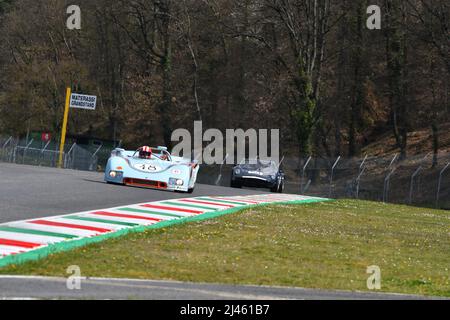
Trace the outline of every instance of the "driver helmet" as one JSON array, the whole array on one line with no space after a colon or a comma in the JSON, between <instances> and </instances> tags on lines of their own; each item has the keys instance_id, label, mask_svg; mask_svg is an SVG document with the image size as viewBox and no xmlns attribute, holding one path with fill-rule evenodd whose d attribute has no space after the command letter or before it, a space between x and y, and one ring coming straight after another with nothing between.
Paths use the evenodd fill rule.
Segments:
<instances>
[{"instance_id":1,"label":"driver helmet","mask_svg":"<svg viewBox=\"0 0 450 320\"><path fill-rule=\"evenodd\" d=\"M152 153L152 152L151 148L147 146L144 146L139 149L139 157L142 159L151 159Z\"/></svg>"}]
</instances>

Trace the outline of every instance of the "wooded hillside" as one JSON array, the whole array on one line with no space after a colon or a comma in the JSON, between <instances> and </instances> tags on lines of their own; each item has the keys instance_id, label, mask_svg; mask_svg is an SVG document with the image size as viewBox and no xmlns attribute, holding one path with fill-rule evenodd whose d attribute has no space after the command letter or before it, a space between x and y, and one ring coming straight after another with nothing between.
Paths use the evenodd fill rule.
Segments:
<instances>
[{"instance_id":1,"label":"wooded hillside","mask_svg":"<svg viewBox=\"0 0 450 320\"><path fill-rule=\"evenodd\" d=\"M281 128L282 152L304 155L311 154L333 157L337 155L358 156L362 148L383 135L391 134L396 148L406 157L408 148L408 133L420 129L428 129L433 138L435 152L439 147L439 128L449 121L450 107L450 4L448 0L145 0L76 0L82 12L82 30L67 30L66 25L68 0L0 0L0 135L24 135L28 130L52 132L56 135L60 131L66 86L71 86L74 91L97 95L99 99L97 112L77 110L71 113L69 133L86 133L107 139L123 140L125 145L162 144L170 145L170 134L177 128L192 128L194 120L203 120L203 128ZM381 9L381 30L369 30L366 25L368 5L378 5Z\"/></svg>"}]
</instances>

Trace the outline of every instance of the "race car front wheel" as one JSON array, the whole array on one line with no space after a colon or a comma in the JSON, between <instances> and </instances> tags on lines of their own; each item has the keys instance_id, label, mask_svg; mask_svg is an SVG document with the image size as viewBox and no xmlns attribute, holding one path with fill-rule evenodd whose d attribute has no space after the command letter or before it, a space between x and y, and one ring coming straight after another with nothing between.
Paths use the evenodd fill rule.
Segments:
<instances>
[{"instance_id":1,"label":"race car front wheel","mask_svg":"<svg viewBox=\"0 0 450 320\"><path fill-rule=\"evenodd\" d=\"M238 184L240 183L234 182L232 180L231 184L231 188L242 188L242 185Z\"/></svg>"}]
</instances>

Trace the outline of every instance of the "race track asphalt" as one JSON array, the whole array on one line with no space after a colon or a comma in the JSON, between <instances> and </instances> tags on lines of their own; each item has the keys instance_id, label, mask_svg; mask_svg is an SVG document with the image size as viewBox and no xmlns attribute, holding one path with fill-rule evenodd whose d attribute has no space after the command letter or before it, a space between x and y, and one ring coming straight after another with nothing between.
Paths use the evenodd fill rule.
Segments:
<instances>
[{"instance_id":1,"label":"race track asphalt","mask_svg":"<svg viewBox=\"0 0 450 320\"><path fill-rule=\"evenodd\" d=\"M180 193L114 185L110 185L103 182L103 173L89 172L10 164L0 162L0 223L35 218L45 217L113 207L138 203L164 200L169 199L211 195L246 195L262 193L266 190L259 191L240 189L233 189L224 187L198 184L193 194Z\"/></svg>"},{"instance_id":2,"label":"race track asphalt","mask_svg":"<svg viewBox=\"0 0 450 320\"><path fill-rule=\"evenodd\" d=\"M409 300L438 299L440 298L393 294L362 292L338 291L282 287L207 284L201 283L191 283L171 281L138 280L128 279L106 279L98 278L82 279L80 283L80 290L68 290L67 285L67 279L63 278L33 277L16 277L0 276L0 299L134 299L157 300L276 300L280 299L309 300Z\"/></svg>"}]
</instances>

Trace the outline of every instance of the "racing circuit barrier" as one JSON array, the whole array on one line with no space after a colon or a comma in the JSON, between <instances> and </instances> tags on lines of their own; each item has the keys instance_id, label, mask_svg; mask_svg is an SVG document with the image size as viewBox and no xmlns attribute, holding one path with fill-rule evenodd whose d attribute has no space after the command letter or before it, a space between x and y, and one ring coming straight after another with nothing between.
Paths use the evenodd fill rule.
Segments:
<instances>
[{"instance_id":1,"label":"racing circuit barrier","mask_svg":"<svg viewBox=\"0 0 450 320\"><path fill-rule=\"evenodd\" d=\"M311 196L333 198L348 198L432 207L450 209L450 165L446 166L450 161L450 153L440 153L437 165L433 165L433 154L411 156L406 159L402 159L396 154L377 156L364 155L360 158L346 158L338 156L331 158L306 157L302 160L292 157L286 157L283 162L282 167L286 175L285 189L286 193L299 194ZM230 186L230 181L232 165L202 165L198 177L198 182L212 185Z\"/></svg>"},{"instance_id":2,"label":"racing circuit barrier","mask_svg":"<svg viewBox=\"0 0 450 320\"><path fill-rule=\"evenodd\" d=\"M376 156L365 155L360 158L347 158L339 156L332 158L306 157L300 160L294 157L286 157L283 162L282 167L286 175L285 191L288 193L331 198L351 198L450 209L450 164L450 153L440 153L435 165L432 154L411 156L406 159L402 159L396 154ZM0 161L32 165L56 167L59 154L55 143L46 145L39 142L19 140L12 137L0 138ZM91 151L75 144L66 146L64 154L64 168L80 170L100 171L111 151L101 147ZM196 182L211 185L230 186L230 181L232 165L221 165L202 165Z\"/></svg>"},{"instance_id":3,"label":"racing circuit barrier","mask_svg":"<svg viewBox=\"0 0 450 320\"><path fill-rule=\"evenodd\" d=\"M33 165L38 166L57 167L60 153L56 142L49 141L45 143L37 142L32 139L27 141L11 137L0 139L0 161L21 164ZM90 171L96 171L98 164L98 158L96 154L100 149L93 153L74 143L74 144L65 146L63 154L63 163L62 167L66 169L70 169Z\"/></svg>"},{"instance_id":4,"label":"racing circuit barrier","mask_svg":"<svg viewBox=\"0 0 450 320\"><path fill-rule=\"evenodd\" d=\"M3 140L0 136L0 161L6 162L10 162L11 158L11 151L16 143L15 139L13 137L5 138L7 139L3 138Z\"/></svg>"}]
</instances>

